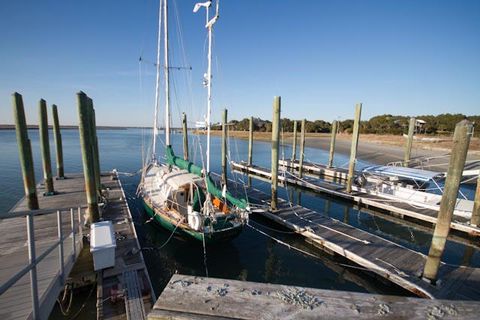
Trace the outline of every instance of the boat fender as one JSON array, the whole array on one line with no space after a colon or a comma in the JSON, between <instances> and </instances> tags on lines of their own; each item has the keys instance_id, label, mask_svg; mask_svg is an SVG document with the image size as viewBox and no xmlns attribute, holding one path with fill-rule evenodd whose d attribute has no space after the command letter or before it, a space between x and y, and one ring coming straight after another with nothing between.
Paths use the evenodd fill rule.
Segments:
<instances>
[{"instance_id":1,"label":"boat fender","mask_svg":"<svg viewBox=\"0 0 480 320\"><path fill-rule=\"evenodd\" d=\"M198 231L201 229L202 219L201 214L198 212L193 210L193 206L189 205L188 206L188 223L191 228L197 231Z\"/></svg>"}]
</instances>

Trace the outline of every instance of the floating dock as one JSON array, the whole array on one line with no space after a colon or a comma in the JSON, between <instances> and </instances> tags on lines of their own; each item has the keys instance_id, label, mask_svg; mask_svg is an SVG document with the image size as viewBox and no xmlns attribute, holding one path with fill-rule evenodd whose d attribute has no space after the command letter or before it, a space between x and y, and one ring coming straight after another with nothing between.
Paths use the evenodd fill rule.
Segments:
<instances>
[{"instance_id":1,"label":"floating dock","mask_svg":"<svg viewBox=\"0 0 480 320\"><path fill-rule=\"evenodd\" d=\"M314 245L329 253L337 254L405 289L420 297L434 299L467 300L480 300L480 269L462 266L451 265L442 262L439 271L437 284L433 285L421 278L423 270L427 257L423 254L412 250L329 217L323 215L311 209L296 205L292 205L283 199L278 199L278 210L272 212L269 208L271 196L253 187L248 187L232 182L230 192L238 196L247 195L250 204L258 208L255 212L311 240Z\"/></svg>"},{"instance_id":2,"label":"floating dock","mask_svg":"<svg viewBox=\"0 0 480 320\"><path fill-rule=\"evenodd\" d=\"M313 192L325 194L346 200L362 207L378 209L396 214L402 216L406 216L419 221L435 224L437 220L438 211L431 209L415 207L400 200L396 201L360 191L356 186L352 186L353 193L347 193L344 185L338 183L345 181L347 173L345 169L329 168L315 164L308 164L303 167L305 172L319 176L305 176L299 179L292 174L278 176L278 181L283 184L287 183ZM242 162L240 163L232 162L231 164L234 171L240 172L270 183L271 179L271 170L255 165L248 165ZM469 224L469 220L455 215L451 223L451 228L459 232L465 233L472 236L480 236L480 227ZM298 160L292 163L280 160L279 164L288 170L290 168L298 168Z\"/></svg>"},{"instance_id":3,"label":"floating dock","mask_svg":"<svg viewBox=\"0 0 480 320\"><path fill-rule=\"evenodd\" d=\"M172 277L148 316L148 320L165 319L253 319L316 319L320 318L337 319L371 319L375 318L390 319L478 319L478 302L464 301L428 300L415 298L307 288L221 279L196 277L177 274Z\"/></svg>"},{"instance_id":4,"label":"floating dock","mask_svg":"<svg viewBox=\"0 0 480 320\"><path fill-rule=\"evenodd\" d=\"M97 285L97 313L104 319L122 318L133 319L145 318L155 299L136 234L132 219L121 184L116 174L102 174L101 181L105 190L102 216L104 220L111 220L114 226L116 240L115 267L99 272L94 271L88 241L83 241L90 231L83 228L86 199L84 177L80 174L71 174L65 179L55 181L56 194L52 196L43 196L45 189L43 185L36 187L41 210L27 210L26 198L22 198L10 212L1 214L0 227L0 319L23 319L32 318L47 319L65 285L70 283L73 287ZM115 305L112 300L112 292L117 292Z\"/></svg>"}]
</instances>

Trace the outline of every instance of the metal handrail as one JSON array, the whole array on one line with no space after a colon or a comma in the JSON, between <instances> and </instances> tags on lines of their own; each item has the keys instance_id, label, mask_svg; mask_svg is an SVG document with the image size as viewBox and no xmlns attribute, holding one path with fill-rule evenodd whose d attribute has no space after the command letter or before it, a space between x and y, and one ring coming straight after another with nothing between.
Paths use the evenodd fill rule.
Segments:
<instances>
[{"instance_id":1,"label":"metal handrail","mask_svg":"<svg viewBox=\"0 0 480 320\"><path fill-rule=\"evenodd\" d=\"M29 262L26 266L16 273L5 282L0 285L0 296L4 293L30 271L30 283L32 298L32 315L33 319L40 319L40 313L37 276L37 265L53 251L58 247L59 249L59 262L60 274L54 277L54 282L59 276L62 282L65 280L64 269L64 241L72 235L72 253L68 256L75 259L76 253L76 246L74 208L61 209L47 210L49 209L16 212L14 213L0 214L0 218L6 219L16 217L27 217L27 222L28 252ZM45 250L40 256L36 257L34 229L34 216L40 214L53 213L56 211L57 215L57 228L58 240ZM62 225L62 211L70 210L71 226L71 232L63 236ZM86 206L80 206L77 208L78 216L78 232L80 235L80 240L83 236L81 209Z\"/></svg>"},{"instance_id":2,"label":"metal handrail","mask_svg":"<svg viewBox=\"0 0 480 320\"><path fill-rule=\"evenodd\" d=\"M45 214L50 214L59 211L63 212L64 211L69 211L73 208L71 207L65 207L61 208L43 209L31 210L17 211L4 213L0 213L0 219L6 219L20 217L33 216ZM89 207L86 205L82 205L82 206L78 206L77 209L85 209Z\"/></svg>"}]
</instances>

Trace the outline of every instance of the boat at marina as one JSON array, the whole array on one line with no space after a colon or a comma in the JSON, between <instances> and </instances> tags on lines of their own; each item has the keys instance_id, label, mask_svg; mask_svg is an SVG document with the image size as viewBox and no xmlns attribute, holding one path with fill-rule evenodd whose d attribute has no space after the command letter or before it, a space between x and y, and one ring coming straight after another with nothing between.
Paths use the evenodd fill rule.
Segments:
<instances>
[{"instance_id":1,"label":"boat at marina","mask_svg":"<svg viewBox=\"0 0 480 320\"><path fill-rule=\"evenodd\" d=\"M171 144L170 133L170 111L168 29L168 0L161 0L159 12L159 30L157 42L157 66L155 109L152 151L150 159L144 167L138 193L142 199L144 207L148 215L160 225L170 231L187 237L209 243L228 240L238 235L242 230L248 219L249 208L246 200L234 197L228 192L226 183L221 185L210 177L210 145L211 85L212 29L219 16L219 8L217 0L213 17L209 16L212 6L212 1L195 4L194 13L202 8L206 10L206 28L208 32L208 69L204 79L204 84L207 89L207 114L205 124L207 132L206 164L199 166L175 155ZM159 157L156 146L158 138L159 129L158 122L160 74L161 69L160 50L162 39L164 44L163 52L164 56L165 98L165 150L164 157ZM163 17L163 40L160 33Z\"/></svg>"},{"instance_id":2,"label":"boat at marina","mask_svg":"<svg viewBox=\"0 0 480 320\"><path fill-rule=\"evenodd\" d=\"M371 194L394 201L401 201L416 207L431 209L439 211L443 190L443 182L446 174L438 172L414 168L393 166L372 165L364 168L356 175L357 191ZM470 200L460 191L459 194L461 198L457 198L455 206L454 215L470 220L473 208L474 201Z\"/></svg>"}]
</instances>

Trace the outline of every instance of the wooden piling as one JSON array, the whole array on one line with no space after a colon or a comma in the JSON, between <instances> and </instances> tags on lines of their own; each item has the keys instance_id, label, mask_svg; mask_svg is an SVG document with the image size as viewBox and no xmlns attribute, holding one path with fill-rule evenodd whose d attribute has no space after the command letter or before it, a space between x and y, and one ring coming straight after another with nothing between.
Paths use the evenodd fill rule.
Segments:
<instances>
[{"instance_id":1,"label":"wooden piling","mask_svg":"<svg viewBox=\"0 0 480 320\"><path fill-rule=\"evenodd\" d=\"M182 115L182 125L183 143L183 152L184 160L188 161L189 156L188 151L188 140L187 121L187 117L185 112L183 112Z\"/></svg>"},{"instance_id":2,"label":"wooden piling","mask_svg":"<svg viewBox=\"0 0 480 320\"><path fill-rule=\"evenodd\" d=\"M89 128L91 143L91 148L93 156L94 165L95 181L96 192L98 197L100 197L102 192L101 179L101 174L99 154L98 147L98 139L96 131L96 120L95 111L93 105L93 100L88 97L89 122Z\"/></svg>"},{"instance_id":3,"label":"wooden piling","mask_svg":"<svg viewBox=\"0 0 480 320\"><path fill-rule=\"evenodd\" d=\"M273 105L272 131L272 142L271 165L271 194L272 198L271 203L271 210L277 210L277 203L278 195L277 197L278 177L278 171L279 149L280 118L281 108L281 97L275 95Z\"/></svg>"},{"instance_id":4,"label":"wooden piling","mask_svg":"<svg viewBox=\"0 0 480 320\"><path fill-rule=\"evenodd\" d=\"M16 135L19 152L19 158L21 167L24 186L25 196L27 198L28 208L31 210L39 209L39 205L36 191L36 187L32 152L30 140L29 140L22 96L16 92L12 95L13 105L13 109L16 131Z\"/></svg>"},{"instance_id":5,"label":"wooden piling","mask_svg":"<svg viewBox=\"0 0 480 320\"><path fill-rule=\"evenodd\" d=\"M54 139L56 147L56 158L57 178L59 179L64 178L64 174L63 153L62 140L59 122L59 120L57 107L54 103L52 106L53 121L53 125Z\"/></svg>"},{"instance_id":6,"label":"wooden piling","mask_svg":"<svg viewBox=\"0 0 480 320\"><path fill-rule=\"evenodd\" d=\"M306 121L307 120L303 119L301 125L301 129L300 146L299 165L299 169L298 167L299 172L298 174L300 178L303 176L303 167L305 143L305 137L306 125Z\"/></svg>"},{"instance_id":7,"label":"wooden piling","mask_svg":"<svg viewBox=\"0 0 480 320\"><path fill-rule=\"evenodd\" d=\"M95 175L94 162L90 129L89 106L89 99L85 93L79 92L77 95L79 122L79 131L82 154L82 160L84 172L86 192L88 207L86 219L87 223L93 223L99 221L99 212L96 191Z\"/></svg>"},{"instance_id":8,"label":"wooden piling","mask_svg":"<svg viewBox=\"0 0 480 320\"><path fill-rule=\"evenodd\" d=\"M416 119L413 117L411 117L409 123L408 135L405 147L404 158L404 164L403 162L404 167L408 167L411 157L411 151L413 142L413 138L415 129Z\"/></svg>"},{"instance_id":9,"label":"wooden piling","mask_svg":"<svg viewBox=\"0 0 480 320\"><path fill-rule=\"evenodd\" d=\"M352 139L351 150L347 180L346 192L351 193L352 189L352 185L354 176L354 172L356 160L356 156L358 144L359 132L361 114L362 104L358 103L356 106L355 110L354 127L353 125Z\"/></svg>"},{"instance_id":10,"label":"wooden piling","mask_svg":"<svg viewBox=\"0 0 480 320\"><path fill-rule=\"evenodd\" d=\"M227 109L224 109L222 117L222 141L221 156L222 178L222 182L224 185L227 184L227 115L228 112Z\"/></svg>"},{"instance_id":11,"label":"wooden piling","mask_svg":"<svg viewBox=\"0 0 480 320\"><path fill-rule=\"evenodd\" d=\"M467 120L461 120L456 126L454 134L452 150L443 194L435 228L427 260L424 268L423 277L433 282L436 280L441 258L450 229L450 225L457 200L458 191L465 163L473 127L472 123Z\"/></svg>"},{"instance_id":12,"label":"wooden piling","mask_svg":"<svg viewBox=\"0 0 480 320\"><path fill-rule=\"evenodd\" d=\"M333 163L334 157L335 148L337 129L337 122L335 119L332 123L331 136L330 148L329 153L328 167L330 168L333 167Z\"/></svg>"},{"instance_id":13,"label":"wooden piling","mask_svg":"<svg viewBox=\"0 0 480 320\"><path fill-rule=\"evenodd\" d=\"M477 178L477 183L474 201L474 205L472 213L471 222L471 224L475 226L479 226L480 222L480 174Z\"/></svg>"},{"instance_id":14,"label":"wooden piling","mask_svg":"<svg viewBox=\"0 0 480 320\"><path fill-rule=\"evenodd\" d=\"M292 149L292 156L291 160L294 161L296 160L296 152L297 134L297 120L294 120L293 127L293 132Z\"/></svg>"},{"instance_id":15,"label":"wooden piling","mask_svg":"<svg viewBox=\"0 0 480 320\"><path fill-rule=\"evenodd\" d=\"M50 148L49 144L48 121L46 102L43 98L39 102L39 131L40 143L42 158L42 162L43 172L45 187L45 195L52 195L54 192L54 188L52 174L51 165Z\"/></svg>"},{"instance_id":16,"label":"wooden piling","mask_svg":"<svg viewBox=\"0 0 480 320\"><path fill-rule=\"evenodd\" d=\"M251 116L249 120L249 131L248 150L248 154L247 163L250 167L252 165L252 161L253 145L253 117ZM248 186L252 185L251 184L251 178L252 177L248 176Z\"/></svg>"}]
</instances>

